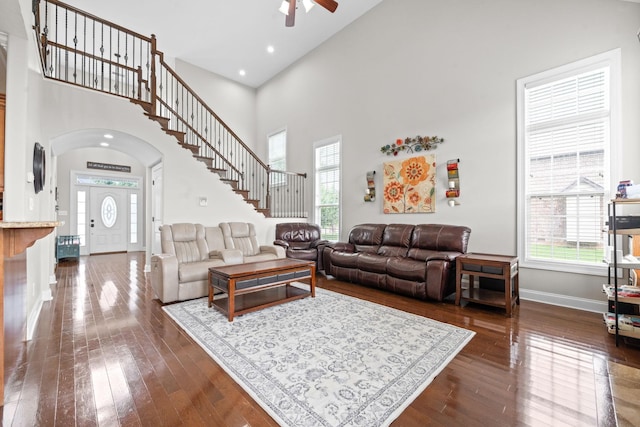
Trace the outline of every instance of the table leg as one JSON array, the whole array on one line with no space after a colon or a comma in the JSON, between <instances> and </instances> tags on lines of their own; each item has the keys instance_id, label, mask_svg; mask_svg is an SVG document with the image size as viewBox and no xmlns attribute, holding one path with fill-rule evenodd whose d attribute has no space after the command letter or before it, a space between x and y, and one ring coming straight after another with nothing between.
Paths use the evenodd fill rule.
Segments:
<instances>
[{"instance_id":1,"label":"table leg","mask_svg":"<svg viewBox=\"0 0 640 427\"><path fill-rule=\"evenodd\" d=\"M506 315L511 318L512 306L512 290L510 270L509 266L503 266L503 277L505 292L505 301Z\"/></svg>"},{"instance_id":2,"label":"table leg","mask_svg":"<svg viewBox=\"0 0 640 427\"><path fill-rule=\"evenodd\" d=\"M233 321L235 310L235 292L236 280L232 278L232 279L229 280L228 299L227 304L228 302L228 321L231 322Z\"/></svg>"},{"instance_id":3,"label":"table leg","mask_svg":"<svg viewBox=\"0 0 640 427\"><path fill-rule=\"evenodd\" d=\"M314 266L311 267L310 289L311 293L311 297L315 297L316 279L316 275L315 277L316 271L316 267Z\"/></svg>"},{"instance_id":4,"label":"table leg","mask_svg":"<svg viewBox=\"0 0 640 427\"><path fill-rule=\"evenodd\" d=\"M464 275L460 272L461 266L459 262L458 265L459 263L457 270L458 271L456 279L456 292L455 305L459 306L461 302L462 286L461 288L462 277Z\"/></svg>"},{"instance_id":5,"label":"table leg","mask_svg":"<svg viewBox=\"0 0 640 427\"><path fill-rule=\"evenodd\" d=\"M209 283L208 290L208 308L210 308L212 307L213 299L213 294L214 294L212 285L210 284Z\"/></svg>"}]
</instances>

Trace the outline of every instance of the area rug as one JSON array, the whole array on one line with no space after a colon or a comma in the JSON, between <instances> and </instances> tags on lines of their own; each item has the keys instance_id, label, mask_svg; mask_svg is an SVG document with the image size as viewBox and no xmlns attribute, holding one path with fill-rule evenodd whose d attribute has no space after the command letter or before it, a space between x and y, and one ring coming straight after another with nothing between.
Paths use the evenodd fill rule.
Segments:
<instances>
[{"instance_id":1,"label":"area rug","mask_svg":"<svg viewBox=\"0 0 640 427\"><path fill-rule=\"evenodd\" d=\"M388 426L427 386L471 339L475 333L461 328L322 289L316 289L316 298L306 298L236 317L232 323L216 308L208 308L206 298L165 306L165 310L250 396L282 426Z\"/></svg>"},{"instance_id":2,"label":"area rug","mask_svg":"<svg viewBox=\"0 0 640 427\"><path fill-rule=\"evenodd\" d=\"M613 398L616 417L618 427L640 427L640 404L638 397L640 394L640 369L609 361L608 366L609 377L611 386L611 393Z\"/></svg>"}]
</instances>

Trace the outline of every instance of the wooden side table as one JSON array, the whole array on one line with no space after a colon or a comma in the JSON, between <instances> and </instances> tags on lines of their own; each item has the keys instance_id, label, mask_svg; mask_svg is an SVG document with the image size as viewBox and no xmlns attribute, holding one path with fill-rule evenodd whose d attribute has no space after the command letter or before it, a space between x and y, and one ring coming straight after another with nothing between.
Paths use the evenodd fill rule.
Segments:
<instances>
[{"instance_id":1,"label":"wooden side table","mask_svg":"<svg viewBox=\"0 0 640 427\"><path fill-rule=\"evenodd\" d=\"M506 308L506 316L511 316L513 307L519 305L518 258L513 256L470 253L456 257L456 305L460 305L462 299L486 305ZM475 276L499 279L504 282L504 292L476 287L475 282ZM466 290L462 288L462 279L464 274L469 275L469 286Z\"/></svg>"}]
</instances>

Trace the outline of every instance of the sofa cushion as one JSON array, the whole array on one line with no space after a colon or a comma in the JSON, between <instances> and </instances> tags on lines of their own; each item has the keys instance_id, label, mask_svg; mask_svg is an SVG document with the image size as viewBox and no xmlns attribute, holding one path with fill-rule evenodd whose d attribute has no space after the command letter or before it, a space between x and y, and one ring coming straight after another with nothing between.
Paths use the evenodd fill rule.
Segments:
<instances>
[{"instance_id":1,"label":"sofa cushion","mask_svg":"<svg viewBox=\"0 0 640 427\"><path fill-rule=\"evenodd\" d=\"M357 259L360 254L358 253L350 253L344 252L332 251L330 254L330 259L332 264L336 266L348 268L357 268Z\"/></svg>"},{"instance_id":2,"label":"sofa cushion","mask_svg":"<svg viewBox=\"0 0 640 427\"><path fill-rule=\"evenodd\" d=\"M208 248L210 252L215 251L221 251L225 249L224 236L223 238L222 230L217 226L212 226L210 227L205 227L205 239L207 243Z\"/></svg>"},{"instance_id":3,"label":"sofa cushion","mask_svg":"<svg viewBox=\"0 0 640 427\"><path fill-rule=\"evenodd\" d=\"M386 224L362 224L353 227L350 232L349 237L349 243L354 244L356 252L377 252L378 248L382 241L382 235Z\"/></svg>"},{"instance_id":4,"label":"sofa cushion","mask_svg":"<svg viewBox=\"0 0 640 427\"><path fill-rule=\"evenodd\" d=\"M385 289L400 294L423 300L426 300L428 296L427 287L425 283L411 280L407 280L390 276L387 276L387 279Z\"/></svg>"},{"instance_id":5,"label":"sofa cushion","mask_svg":"<svg viewBox=\"0 0 640 427\"><path fill-rule=\"evenodd\" d=\"M314 261L318 259L318 248L304 249L298 249L292 250L288 248L286 250L286 256L290 258L300 259Z\"/></svg>"},{"instance_id":6,"label":"sofa cushion","mask_svg":"<svg viewBox=\"0 0 640 427\"><path fill-rule=\"evenodd\" d=\"M381 245L377 252L380 255L390 257L402 257L406 256L411 242L412 233L414 226L405 224L389 224L384 229Z\"/></svg>"},{"instance_id":7,"label":"sofa cushion","mask_svg":"<svg viewBox=\"0 0 640 427\"><path fill-rule=\"evenodd\" d=\"M279 258L276 254L272 253L258 253L260 254L249 256L245 256L244 259L244 263L246 263L264 261L275 259Z\"/></svg>"},{"instance_id":8,"label":"sofa cushion","mask_svg":"<svg viewBox=\"0 0 640 427\"><path fill-rule=\"evenodd\" d=\"M209 252L205 237L204 227L200 224L184 223L176 223L176 224L163 226L162 233L162 245L163 253L175 254L179 263L200 261L205 260L209 257Z\"/></svg>"},{"instance_id":9,"label":"sofa cushion","mask_svg":"<svg viewBox=\"0 0 640 427\"><path fill-rule=\"evenodd\" d=\"M386 273L387 265L389 258L386 256L368 253L361 253L357 258L356 262L357 268L363 271L369 272L382 273Z\"/></svg>"},{"instance_id":10,"label":"sofa cushion","mask_svg":"<svg viewBox=\"0 0 640 427\"><path fill-rule=\"evenodd\" d=\"M276 224L275 235L276 240L282 240L288 242L291 247L305 249L309 248L311 243L314 242L319 241L321 237L321 231L318 225L307 223L295 222L293 223L282 223Z\"/></svg>"},{"instance_id":11,"label":"sofa cushion","mask_svg":"<svg viewBox=\"0 0 640 427\"><path fill-rule=\"evenodd\" d=\"M394 277L409 280L424 282L427 269L427 264L423 261L419 261L409 258L393 257L395 258L390 258L387 264L387 274Z\"/></svg>"},{"instance_id":12,"label":"sofa cushion","mask_svg":"<svg viewBox=\"0 0 640 427\"><path fill-rule=\"evenodd\" d=\"M408 258L410 258L421 261L438 260L454 261L456 257L460 255L460 252L442 251L438 251L426 249L411 248L408 253Z\"/></svg>"},{"instance_id":13,"label":"sofa cushion","mask_svg":"<svg viewBox=\"0 0 640 427\"><path fill-rule=\"evenodd\" d=\"M180 263L178 267L178 275L180 283L204 280L208 280L208 269L212 267L224 266L225 262L221 259L209 259L211 260L184 263Z\"/></svg>"},{"instance_id":14,"label":"sofa cushion","mask_svg":"<svg viewBox=\"0 0 640 427\"><path fill-rule=\"evenodd\" d=\"M219 226L224 237L224 241L226 249L240 249L244 256L252 256L260 253L260 246L257 239L254 225L252 223L236 222L229 222L227 223L220 223Z\"/></svg>"},{"instance_id":15,"label":"sofa cushion","mask_svg":"<svg viewBox=\"0 0 640 427\"><path fill-rule=\"evenodd\" d=\"M471 231L468 227L436 224L423 224L414 226L411 242L411 248L427 249L437 251L449 251L462 253L466 253L467 249L470 232Z\"/></svg>"}]
</instances>

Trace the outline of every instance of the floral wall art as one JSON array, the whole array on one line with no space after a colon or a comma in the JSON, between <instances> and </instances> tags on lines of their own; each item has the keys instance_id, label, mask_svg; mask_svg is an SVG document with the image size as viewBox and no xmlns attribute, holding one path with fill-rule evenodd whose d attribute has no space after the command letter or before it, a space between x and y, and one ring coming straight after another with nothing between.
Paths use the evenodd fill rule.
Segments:
<instances>
[{"instance_id":1,"label":"floral wall art","mask_svg":"<svg viewBox=\"0 0 640 427\"><path fill-rule=\"evenodd\" d=\"M435 212L435 194L436 160L435 155L423 155L409 158L405 160L400 160L385 162L383 166L383 210L384 214L405 213L426 213Z\"/></svg>"}]
</instances>

